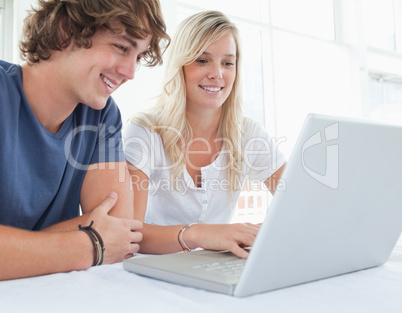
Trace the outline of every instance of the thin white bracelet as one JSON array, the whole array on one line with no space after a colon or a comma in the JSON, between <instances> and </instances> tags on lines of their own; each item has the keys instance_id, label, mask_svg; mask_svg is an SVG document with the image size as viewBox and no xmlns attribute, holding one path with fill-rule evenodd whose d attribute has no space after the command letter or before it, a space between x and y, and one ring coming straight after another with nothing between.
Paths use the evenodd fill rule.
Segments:
<instances>
[{"instance_id":1,"label":"thin white bracelet","mask_svg":"<svg viewBox=\"0 0 402 313\"><path fill-rule=\"evenodd\" d=\"M196 223L192 223L185 226L179 231L178 238L179 243L182 248L184 252L189 252L193 250L185 243L185 242L183 238L183 234L185 230L189 229L193 224L197 224Z\"/></svg>"}]
</instances>

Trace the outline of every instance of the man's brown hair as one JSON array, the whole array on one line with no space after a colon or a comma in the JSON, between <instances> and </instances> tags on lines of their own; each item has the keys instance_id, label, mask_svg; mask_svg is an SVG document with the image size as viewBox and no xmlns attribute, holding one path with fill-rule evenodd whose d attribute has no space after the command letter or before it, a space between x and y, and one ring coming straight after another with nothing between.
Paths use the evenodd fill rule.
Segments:
<instances>
[{"instance_id":1,"label":"man's brown hair","mask_svg":"<svg viewBox=\"0 0 402 313\"><path fill-rule=\"evenodd\" d=\"M23 32L23 38L20 43L21 57L31 64L51 58L52 51L59 51L69 46L72 40L77 47L91 48L92 36L99 30L108 30L114 33L120 33L124 31L133 38L144 39L151 33L152 37L149 49L143 58L149 67L162 63L162 53L169 43L170 39L166 32L166 26L162 14L159 0L38 0L38 8L33 8L25 20ZM163 40L164 47L160 45Z\"/></svg>"}]
</instances>

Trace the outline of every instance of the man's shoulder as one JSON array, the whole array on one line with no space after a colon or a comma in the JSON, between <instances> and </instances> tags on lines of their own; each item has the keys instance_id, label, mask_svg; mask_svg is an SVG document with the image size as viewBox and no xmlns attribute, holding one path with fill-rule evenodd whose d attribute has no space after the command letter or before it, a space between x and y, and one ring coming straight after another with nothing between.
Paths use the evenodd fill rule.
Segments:
<instances>
[{"instance_id":1,"label":"man's shoulder","mask_svg":"<svg viewBox=\"0 0 402 313\"><path fill-rule=\"evenodd\" d=\"M22 85L22 77L21 66L14 64L1 60L0 61L0 103L4 104L5 103L17 103L20 99L23 92Z\"/></svg>"},{"instance_id":2,"label":"man's shoulder","mask_svg":"<svg viewBox=\"0 0 402 313\"><path fill-rule=\"evenodd\" d=\"M0 69L4 71L4 72L8 72L11 68L16 66L15 64L11 63L5 61L0 59Z\"/></svg>"},{"instance_id":3,"label":"man's shoulder","mask_svg":"<svg viewBox=\"0 0 402 313\"><path fill-rule=\"evenodd\" d=\"M10 63L3 60L0 60L0 73L1 87L9 89L10 86L7 84L18 85L22 84L22 71L20 66L16 64Z\"/></svg>"}]
</instances>

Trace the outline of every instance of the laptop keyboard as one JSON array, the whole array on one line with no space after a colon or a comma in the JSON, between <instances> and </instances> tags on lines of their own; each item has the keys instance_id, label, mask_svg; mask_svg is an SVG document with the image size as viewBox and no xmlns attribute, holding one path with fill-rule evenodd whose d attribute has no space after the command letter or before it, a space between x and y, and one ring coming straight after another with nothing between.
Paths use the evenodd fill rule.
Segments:
<instances>
[{"instance_id":1,"label":"laptop keyboard","mask_svg":"<svg viewBox=\"0 0 402 313\"><path fill-rule=\"evenodd\" d=\"M242 271L244 267L245 261L245 259L238 259L240 260L235 260L224 262L217 262L201 264L193 266L194 269L199 269L204 270L208 272L220 272L224 274L240 274Z\"/></svg>"}]
</instances>

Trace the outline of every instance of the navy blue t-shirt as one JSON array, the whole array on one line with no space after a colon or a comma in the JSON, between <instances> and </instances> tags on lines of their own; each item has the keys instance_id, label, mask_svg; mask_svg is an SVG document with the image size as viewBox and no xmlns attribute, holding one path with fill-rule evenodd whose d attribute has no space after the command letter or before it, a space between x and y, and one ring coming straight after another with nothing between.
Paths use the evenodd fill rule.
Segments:
<instances>
[{"instance_id":1,"label":"navy blue t-shirt","mask_svg":"<svg viewBox=\"0 0 402 313\"><path fill-rule=\"evenodd\" d=\"M81 189L88 165L97 163L125 161L121 139L121 130L122 124L119 110L112 98L109 98L104 109L100 110L95 110L83 104L79 104L71 115L66 119L57 133L50 132L38 121L26 99L22 86L22 70L20 66L0 61L0 185L0 224L31 230L38 230L79 215L79 206Z\"/></svg>"}]
</instances>

